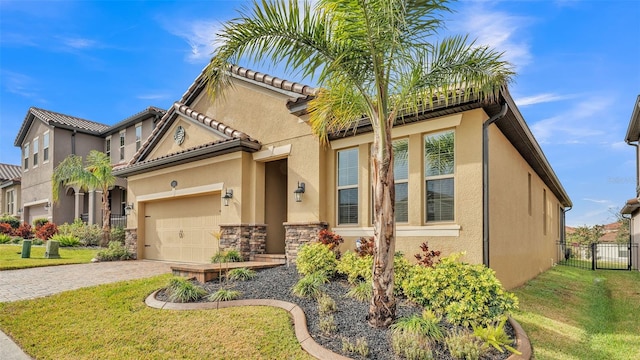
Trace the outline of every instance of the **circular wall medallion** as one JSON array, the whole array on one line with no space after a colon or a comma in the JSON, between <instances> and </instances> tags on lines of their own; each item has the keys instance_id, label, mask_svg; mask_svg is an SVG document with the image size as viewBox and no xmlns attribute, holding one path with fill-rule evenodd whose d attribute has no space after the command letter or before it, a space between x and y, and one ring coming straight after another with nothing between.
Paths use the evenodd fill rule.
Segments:
<instances>
[{"instance_id":1,"label":"circular wall medallion","mask_svg":"<svg viewBox=\"0 0 640 360\"><path fill-rule=\"evenodd\" d=\"M184 141L185 137L185 130L182 126L178 126L175 131L174 136L174 140L177 145L181 145Z\"/></svg>"}]
</instances>

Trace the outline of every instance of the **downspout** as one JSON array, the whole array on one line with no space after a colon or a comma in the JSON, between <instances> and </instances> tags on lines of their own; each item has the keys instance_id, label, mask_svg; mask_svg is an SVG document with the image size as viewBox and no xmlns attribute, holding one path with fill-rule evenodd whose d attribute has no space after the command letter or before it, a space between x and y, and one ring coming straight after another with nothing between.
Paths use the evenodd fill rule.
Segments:
<instances>
[{"instance_id":1,"label":"downspout","mask_svg":"<svg viewBox=\"0 0 640 360\"><path fill-rule=\"evenodd\" d=\"M71 152L74 156L76 153L76 135L77 131L78 130L74 129L72 134L71 145Z\"/></svg>"},{"instance_id":2,"label":"downspout","mask_svg":"<svg viewBox=\"0 0 640 360\"><path fill-rule=\"evenodd\" d=\"M560 240L560 248L562 252L563 253L559 254L562 258L558 257L557 261L566 260L566 226L566 213L571 210L572 210L572 205L571 207L562 209L561 225Z\"/></svg>"},{"instance_id":3,"label":"downspout","mask_svg":"<svg viewBox=\"0 0 640 360\"><path fill-rule=\"evenodd\" d=\"M632 142L626 139L626 143L631 146L634 146L636 149L636 196L640 195L640 158L638 141Z\"/></svg>"},{"instance_id":4,"label":"downspout","mask_svg":"<svg viewBox=\"0 0 640 360\"><path fill-rule=\"evenodd\" d=\"M499 120L506 115L508 109L507 102L503 103L501 111L497 114L493 116L483 123L483 130L482 151L483 166L482 170L483 176L483 264L488 267L490 266L489 261L489 244L490 246L489 238L490 234L489 229L489 166L488 168L489 160L489 144L488 127Z\"/></svg>"}]
</instances>

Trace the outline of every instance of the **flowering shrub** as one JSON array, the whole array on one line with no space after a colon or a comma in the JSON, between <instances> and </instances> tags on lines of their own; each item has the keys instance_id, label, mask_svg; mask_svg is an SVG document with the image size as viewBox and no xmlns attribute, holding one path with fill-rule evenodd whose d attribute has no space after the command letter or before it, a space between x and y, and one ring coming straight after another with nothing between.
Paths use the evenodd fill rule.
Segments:
<instances>
[{"instance_id":1,"label":"flowering shrub","mask_svg":"<svg viewBox=\"0 0 640 360\"><path fill-rule=\"evenodd\" d=\"M435 250L429 250L428 242L423 242L420 247L424 254L414 254L415 258L418 260L418 264L427 267L433 267L437 262L436 258L440 256L442 252Z\"/></svg>"},{"instance_id":2,"label":"flowering shrub","mask_svg":"<svg viewBox=\"0 0 640 360\"><path fill-rule=\"evenodd\" d=\"M321 229L319 233L319 237L318 241L326 246L336 254L336 258L340 258L340 252L338 248L340 244L344 241L341 236L330 231L325 229Z\"/></svg>"},{"instance_id":3,"label":"flowering shrub","mask_svg":"<svg viewBox=\"0 0 640 360\"><path fill-rule=\"evenodd\" d=\"M30 239L34 236L31 225L26 222L21 224L18 228L13 230L13 236L20 237L24 239Z\"/></svg>"},{"instance_id":4,"label":"flowering shrub","mask_svg":"<svg viewBox=\"0 0 640 360\"><path fill-rule=\"evenodd\" d=\"M372 237L368 238L358 238L356 241L356 250L355 250L358 255L362 257L369 256L373 256L374 244L374 239L375 238Z\"/></svg>"},{"instance_id":5,"label":"flowering shrub","mask_svg":"<svg viewBox=\"0 0 640 360\"><path fill-rule=\"evenodd\" d=\"M13 229L10 224L6 223L0 223L0 234L12 235Z\"/></svg>"},{"instance_id":6,"label":"flowering shrub","mask_svg":"<svg viewBox=\"0 0 640 360\"><path fill-rule=\"evenodd\" d=\"M444 258L432 268L419 266L414 266L410 275L404 280L402 285L404 293L409 299L440 315L446 316L447 320L453 324L465 326L476 325L486 325L498 320L505 314L517 308L518 301L514 294L506 292L499 281L495 276L495 272L481 264L474 265L463 263L457 260L464 254L460 253Z\"/></svg>"},{"instance_id":7,"label":"flowering shrub","mask_svg":"<svg viewBox=\"0 0 640 360\"><path fill-rule=\"evenodd\" d=\"M56 224L48 222L36 229L36 237L41 240L45 241L49 239L54 235L57 234L58 230Z\"/></svg>"}]
</instances>

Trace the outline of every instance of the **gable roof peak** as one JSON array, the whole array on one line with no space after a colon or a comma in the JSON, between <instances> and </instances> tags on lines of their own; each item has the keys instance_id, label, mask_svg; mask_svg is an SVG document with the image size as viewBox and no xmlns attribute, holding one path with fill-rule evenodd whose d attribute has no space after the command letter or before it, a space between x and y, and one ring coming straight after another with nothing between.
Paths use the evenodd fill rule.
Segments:
<instances>
[{"instance_id":1,"label":"gable roof peak","mask_svg":"<svg viewBox=\"0 0 640 360\"><path fill-rule=\"evenodd\" d=\"M252 80L265 85L278 89L288 91L306 96L313 96L317 95L318 89L307 85L282 79L268 74L256 71L236 65L230 65L228 70L231 74L241 78Z\"/></svg>"}]
</instances>

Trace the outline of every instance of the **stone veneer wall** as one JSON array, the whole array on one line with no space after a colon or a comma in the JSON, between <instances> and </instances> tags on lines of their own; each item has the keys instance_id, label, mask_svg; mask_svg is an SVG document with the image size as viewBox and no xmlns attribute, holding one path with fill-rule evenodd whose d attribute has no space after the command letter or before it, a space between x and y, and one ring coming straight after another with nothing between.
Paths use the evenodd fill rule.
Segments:
<instances>
[{"instance_id":1,"label":"stone veneer wall","mask_svg":"<svg viewBox=\"0 0 640 360\"><path fill-rule=\"evenodd\" d=\"M133 255L133 259L137 259L138 250L137 245L138 241L137 232L137 228L126 228L125 231L125 248Z\"/></svg>"},{"instance_id":2,"label":"stone veneer wall","mask_svg":"<svg viewBox=\"0 0 640 360\"><path fill-rule=\"evenodd\" d=\"M320 230L328 228L328 223L324 222L304 222L300 223L284 223L285 231L285 249L287 264L288 266L295 262L298 250L300 246L310 242L318 240L318 234Z\"/></svg>"},{"instance_id":3,"label":"stone veneer wall","mask_svg":"<svg viewBox=\"0 0 640 360\"><path fill-rule=\"evenodd\" d=\"M250 261L254 259L254 255L259 254L264 254L266 250L267 225L263 224L225 224L220 226L221 233L220 244L220 251L234 249L239 251L244 261Z\"/></svg>"}]
</instances>

